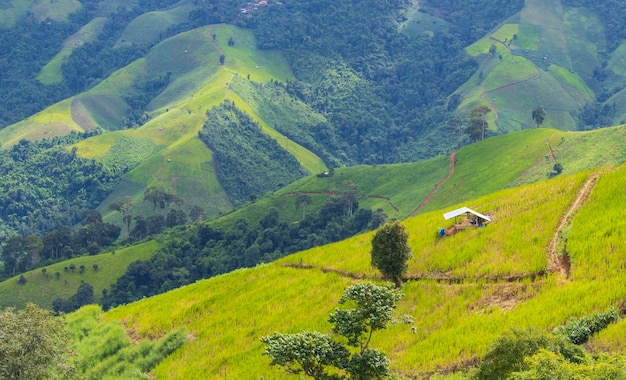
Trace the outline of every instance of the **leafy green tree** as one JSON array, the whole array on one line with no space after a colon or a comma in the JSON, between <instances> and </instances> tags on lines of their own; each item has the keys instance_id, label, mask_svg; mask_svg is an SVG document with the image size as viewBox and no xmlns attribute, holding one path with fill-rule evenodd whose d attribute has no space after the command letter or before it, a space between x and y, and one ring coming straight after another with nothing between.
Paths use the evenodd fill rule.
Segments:
<instances>
[{"instance_id":1,"label":"leafy green tree","mask_svg":"<svg viewBox=\"0 0 626 380\"><path fill-rule=\"evenodd\" d=\"M179 197L161 188L157 187L149 187L144 193L144 200L153 203L153 211L157 210L157 205L161 210L165 210L170 207L171 204L181 205L184 201Z\"/></svg>"},{"instance_id":2,"label":"leafy green tree","mask_svg":"<svg viewBox=\"0 0 626 380\"><path fill-rule=\"evenodd\" d=\"M492 110L488 106L484 105L480 105L470 110L468 124L465 130L469 136L471 141L475 142L484 139L485 135L485 131L488 126L488 124L484 117Z\"/></svg>"},{"instance_id":3,"label":"leafy green tree","mask_svg":"<svg viewBox=\"0 0 626 380\"><path fill-rule=\"evenodd\" d=\"M327 374L327 367L343 367L350 354L346 347L336 342L330 336L314 331L302 331L304 332L293 334L282 334L277 332L269 336L264 337L260 340L268 345L265 349L264 353L272 358L271 365L279 365L284 367L290 373L297 374L302 373L317 380L333 378Z\"/></svg>"},{"instance_id":4,"label":"leafy green tree","mask_svg":"<svg viewBox=\"0 0 626 380\"><path fill-rule=\"evenodd\" d=\"M334 324L332 331L348 339L348 345L358 348L358 352L352 355L346 370L354 380L380 379L385 378L389 373L389 362L383 353L368 347L375 331L385 329L389 323L393 321L392 313L396 306L396 302L401 299L403 295L400 290L368 283L358 283L348 287L339 301L340 305L350 304L353 308L337 308L330 316L329 321Z\"/></svg>"},{"instance_id":5,"label":"leafy green tree","mask_svg":"<svg viewBox=\"0 0 626 380\"><path fill-rule=\"evenodd\" d=\"M300 208L301 205L303 205L302 210L302 220L304 220L306 216L306 206L312 204L313 202L310 196L306 194L300 192L296 194L295 202L295 206L296 210Z\"/></svg>"},{"instance_id":6,"label":"leafy green tree","mask_svg":"<svg viewBox=\"0 0 626 380\"><path fill-rule=\"evenodd\" d=\"M575 344L585 344L591 335L604 329L611 323L617 321L619 317L617 310L614 307L605 312L600 312L578 318L573 318L567 321L566 325L559 326L553 330L553 333L561 335L567 338L571 342Z\"/></svg>"},{"instance_id":7,"label":"leafy green tree","mask_svg":"<svg viewBox=\"0 0 626 380\"><path fill-rule=\"evenodd\" d=\"M126 236L129 237L130 225L132 220L132 216L129 212L132 210L133 206L132 198L130 196L126 196L116 200L116 201L109 205L109 209L112 210L117 211L121 213L123 222L126 228Z\"/></svg>"},{"instance_id":8,"label":"leafy green tree","mask_svg":"<svg viewBox=\"0 0 626 380\"><path fill-rule=\"evenodd\" d=\"M371 226L372 230L379 228L380 226L384 224L388 216L387 215L382 208L379 208L372 213L371 222Z\"/></svg>"},{"instance_id":9,"label":"leafy green tree","mask_svg":"<svg viewBox=\"0 0 626 380\"><path fill-rule=\"evenodd\" d=\"M385 328L392 320L392 314L396 303L403 295L398 289L367 283L358 283L348 287L338 303L354 307L338 308L330 314L329 321L334 324L333 332L347 338L347 345L357 347L358 351L352 353L348 348L322 333L305 331L297 334L284 334L278 333L262 338L262 342L268 344L264 353L272 358L271 364L284 366L288 372L297 374L301 372L316 379L340 379L344 377L339 374L329 375L327 372L330 366L348 374L350 379L359 380L372 380L388 378L390 362L383 353L369 347L373 332Z\"/></svg>"},{"instance_id":10,"label":"leafy green tree","mask_svg":"<svg viewBox=\"0 0 626 380\"><path fill-rule=\"evenodd\" d=\"M576 362L569 361L557 353L546 349L542 349L536 354L526 359L529 370L512 373L508 379L515 380L564 380L577 379L594 380L617 379L621 380L626 379L626 360L623 356L602 354L590 356L588 355Z\"/></svg>"},{"instance_id":11,"label":"leafy green tree","mask_svg":"<svg viewBox=\"0 0 626 380\"><path fill-rule=\"evenodd\" d=\"M572 362L578 362L584 355L582 348L573 344L564 337L559 335L547 333L536 329L529 328L527 329L513 329L506 332L497 339L488 350L474 377L479 380L502 379L507 379L509 375L515 372L525 371L530 369L530 365L524 358L534 356L543 349L557 353L566 360Z\"/></svg>"},{"instance_id":12,"label":"leafy green tree","mask_svg":"<svg viewBox=\"0 0 626 380\"><path fill-rule=\"evenodd\" d=\"M532 118L535 123L537 128L544 122L545 116L545 112L543 107L542 106L538 106L532 110Z\"/></svg>"},{"instance_id":13,"label":"leafy green tree","mask_svg":"<svg viewBox=\"0 0 626 380\"><path fill-rule=\"evenodd\" d=\"M24 309L16 312L11 307L0 311L0 358L0 379L34 379L55 378L59 375L69 376L74 369L68 364L66 354L68 342L70 335L66 329L64 318L54 316L51 312L40 308L30 302Z\"/></svg>"},{"instance_id":14,"label":"leafy green tree","mask_svg":"<svg viewBox=\"0 0 626 380\"><path fill-rule=\"evenodd\" d=\"M398 288L401 284L401 277L407 272L408 268L407 262L412 256L412 251L408 244L408 234L405 230L403 225L398 221L385 224L378 230L372 239L372 247L371 251L372 265L379 269L383 275L392 279Z\"/></svg>"}]
</instances>

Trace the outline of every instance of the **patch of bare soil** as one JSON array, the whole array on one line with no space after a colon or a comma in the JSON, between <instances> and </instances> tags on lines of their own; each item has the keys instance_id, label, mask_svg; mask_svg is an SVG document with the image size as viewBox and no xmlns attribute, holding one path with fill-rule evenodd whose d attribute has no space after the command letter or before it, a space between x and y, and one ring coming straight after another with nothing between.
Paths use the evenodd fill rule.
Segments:
<instances>
[{"instance_id":1,"label":"patch of bare soil","mask_svg":"<svg viewBox=\"0 0 626 380\"><path fill-rule=\"evenodd\" d=\"M490 308L497 307L504 311L512 310L519 303L529 299L536 295L539 291L540 283L534 283L530 284L524 283L503 283L499 284L485 284L483 287L483 295L476 303L469 308L469 311L480 312Z\"/></svg>"}]
</instances>

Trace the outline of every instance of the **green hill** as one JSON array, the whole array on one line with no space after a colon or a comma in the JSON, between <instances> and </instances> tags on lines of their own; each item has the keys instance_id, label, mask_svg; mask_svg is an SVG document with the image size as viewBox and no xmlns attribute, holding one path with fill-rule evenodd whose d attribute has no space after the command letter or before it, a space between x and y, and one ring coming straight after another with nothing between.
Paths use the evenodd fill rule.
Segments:
<instances>
[{"instance_id":1,"label":"green hill","mask_svg":"<svg viewBox=\"0 0 626 380\"><path fill-rule=\"evenodd\" d=\"M499 192L462 203L493 216L493 222L485 228L463 231L442 240L435 239L435 231L445 223L441 213L457 206L411 218L405 221L414 255L409 264L409 280L403 289L406 296L400 303L399 312L414 317L415 330L397 324L373 337L372 345L388 353L395 373L410 376L421 376L463 368L476 361L499 334L511 327L521 328L531 326L548 330L563 323L570 317L584 315L623 304L625 295L620 267L624 250L624 221L619 216L624 204L621 185L626 178L626 167L617 168L557 178L531 185ZM124 321L125 326L137 336L156 338L183 327L194 338L152 371L157 378L207 378L234 377L293 378L269 366L269 359L263 356L260 338L275 331L290 332L311 329L327 332L331 328L326 319L345 287L359 278L378 281L379 275L369 264L370 233L341 242L293 255L278 262L227 274L110 311L104 315L104 321ZM550 241L560 229L559 222L567 211L573 215L566 244L569 266L553 267ZM590 346L621 353L622 345L612 338L624 328L621 321L592 339ZM582 207L572 209L580 200Z\"/></svg>"},{"instance_id":2,"label":"green hill","mask_svg":"<svg viewBox=\"0 0 626 380\"><path fill-rule=\"evenodd\" d=\"M617 66L610 66L607 71L612 79L607 82L599 77L599 67L620 58L622 50L606 51L608 37L603 32L602 15L589 8L576 7L556 1L526 1L524 8L520 13L489 33L483 38L465 49L480 62L480 68L457 92L463 99L457 113L465 116L471 108L479 104L486 104L494 111L489 115L490 127L495 134L529 128L534 125L530 111L537 106L543 106L546 112L544 125L563 130L574 130L579 128L580 122L578 114L586 104L595 106L598 98L605 99L615 91L606 88L623 82L626 78ZM623 118L624 105L620 96L598 102L598 108L608 107L605 112L609 120L607 125L620 122ZM591 127L597 127L596 120L583 118L582 122Z\"/></svg>"},{"instance_id":3,"label":"green hill","mask_svg":"<svg viewBox=\"0 0 626 380\"><path fill-rule=\"evenodd\" d=\"M27 282L23 285L18 283L19 276L7 280L0 283L0 306L5 307L23 308L29 301L45 308L52 309L52 302L58 298L66 299L75 294L81 282L86 282L93 286L96 299L101 299L102 289L108 289L115 280L124 273L131 262L138 260L146 260L156 253L160 245L156 240L145 243L92 256L78 257L46 266L45 274L39 269L25 273L24 276ZM75 270L69 271L67 270L73 263ZM80 266L85 266L84 272L80 273ZM97 269L93 267L97 264ZM58 278L55 273L59 273Z\"/></svg>"},{"instance_id":4,"label":"green hill","mask_svg":"<svg viewBox=\"0 0 626 380\"><path fill-rule=\"evenodd\" d=\"M127 196L135 197L136 212L149 216L153 206L136 195L155 183L148 177L142 177L147 172L157 173L158 178L174 178L178 191L192 204L204 207L207 193L214 208L225 214L211 218L208 223L215 228L230 228L242 219L253 227L273 209L280 210L278 217L281 222L296 223L302 220L303 212L309 214L318 211L330 198L339 197L350 191L354 191L360 207L373 210L382 209L388 217L402 220L411 216L450 207L458 202L466 202L509 188L513 191L520 186L543 181L549 178L555 162L562 164L563 176L620 164L626 161L626 152L621 144L626 138L626 125L586 132L566 132L550 129L535 129L492 138L463 148L455 154L455 166L451 175L451 158L444 156L421 162L404 164L365 166L336 169L331 176L311 176L304 178L232 212L227 212L231 206L217 182L201 181L197 178L212 176L212 166L208 164L210 157L204 156L206 150L199 140L192 138L144 162L141 167L153 166L149 171L135 169L129 173L117 188L115 194L120 197ZM11 299L23 299L12 293L25 288L17 286L14 279L10 279L5 302L0 299L0 305L12 305ZM296 207L297 194L307 194L313 202L304 210ZM55 298L67 296L63 287L40 304L46 306ZM106 286L123 274L128 263L124 262L115 276L110 277ZM120 213L109 214L108 221L121 223ZM109 212L110 197L101 206L102 214ZM28 288L36 292L37 284L28 282ZM68 266L69 261L55 265ZM56 272L48 268L49 275ZM435 233L431 228L427 234ZM89 261L90 257L80 258ZM85 266L90 269L93 263Z\"/></svg>"}]
</instances>

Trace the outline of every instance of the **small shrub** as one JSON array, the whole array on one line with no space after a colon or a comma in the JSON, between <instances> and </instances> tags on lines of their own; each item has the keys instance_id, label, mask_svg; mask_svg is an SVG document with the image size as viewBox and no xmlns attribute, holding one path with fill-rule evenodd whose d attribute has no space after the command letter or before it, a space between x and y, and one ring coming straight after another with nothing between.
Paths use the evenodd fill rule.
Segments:
<instances>
[{"instance_id":1,"label":"small shrub","mask_svg":"<svg viewBox=\"0 0 626 380\"><path fill-rule=\"evenodd\" d=\"M613 308L606 312L601 312L579 318L580 319L573 318L568 321L564 326L559 326L553 330L553 333L560 335L566 338L571 342L575 344L582 344L586 342L591 335L604 329L611 323L617 321L618 317L617 309Z\"/></svg>"}]
</instances>

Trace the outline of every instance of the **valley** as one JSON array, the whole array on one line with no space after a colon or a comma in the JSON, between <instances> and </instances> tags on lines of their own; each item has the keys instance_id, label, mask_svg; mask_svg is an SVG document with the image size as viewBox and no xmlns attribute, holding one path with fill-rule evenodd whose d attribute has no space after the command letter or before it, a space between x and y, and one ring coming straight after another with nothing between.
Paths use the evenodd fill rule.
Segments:
<instances>
[{"instance_id":1,"label":"valley","mask_svg":"<svg viewBox=\"0 0 626 380\"><path fill-rule=\"evenodd\" d=\"M490 379L516 375L515 379L550 378L559 370L571 377L599 378L626 373L624 260L626 223L621 215L626 203L626 118L624 48L626 6L615 0L600 4L586 0L477 0L354 2L282 0L247 4L223 0L57 0L0 3L0 235L0 310L7 313L36 306L59 313L72 354L64 354L77 377L145 379L303 378L271 363L262 338L277 332L318 331L344 342L328 320L346 288L357 283L392 284L371 262L372 238L385 222L399 221L406 230L412 255L402 276L401 298L394 313L399 320L372 335L368 343L388 357L392 379ZM545 351L524 351L508 361L520 367L503 375L487 375L497 342L519 343L519 333L536 343L561 339ZM452 225L442 214L466 206L490 216L491 223L441 238L437 232ZM584 334L584 345L559 332L600 318L609 318ZM350 378L344 367L329 372Z\"/></svg>"}]
</instances>

